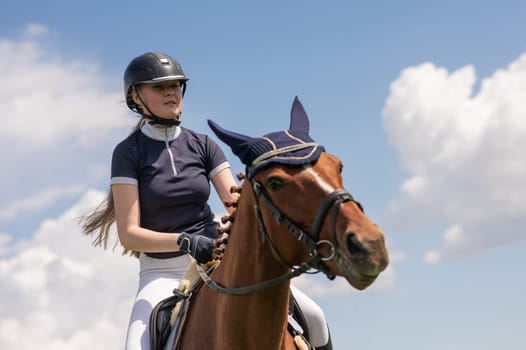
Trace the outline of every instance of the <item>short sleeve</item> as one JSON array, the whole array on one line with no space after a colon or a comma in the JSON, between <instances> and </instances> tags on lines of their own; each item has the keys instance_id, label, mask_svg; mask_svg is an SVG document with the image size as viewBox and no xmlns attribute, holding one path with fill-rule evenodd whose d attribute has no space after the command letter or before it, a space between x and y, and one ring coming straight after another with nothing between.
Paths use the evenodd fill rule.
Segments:
<instances>
[{"instance_id":1,"label":"short sleeve","mask_svg":"<svg viewBox=\"0 0 526 350\"><path fill-rule=\"evenodd\" d=\"M214 177L218 172L226 168L229 168L230 166L224 153L217 143L213 140L207 136L206 139L206 168L210 178Z\"/></svg>"},{"instance_id":2,"label":"short sleeve","mask_svg":"<svg viewBox=\"0 0 526 350\"><path fill-rule=\"evenodd\" d=\"M117 145L113 152L111 166L111 184L131 184L138 185L138 166L137 147L132 144L128 138L126 140Z\"/></svg>"}]
</instances>

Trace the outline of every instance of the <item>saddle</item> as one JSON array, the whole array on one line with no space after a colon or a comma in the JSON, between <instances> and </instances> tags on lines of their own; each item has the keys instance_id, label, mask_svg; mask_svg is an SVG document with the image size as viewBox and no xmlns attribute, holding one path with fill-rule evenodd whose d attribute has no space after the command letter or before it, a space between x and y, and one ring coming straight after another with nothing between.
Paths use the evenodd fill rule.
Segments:
<instances>
[{"instance_id":1,"label":"saddle","mask_svg":"<svg viewBox=\"0 0 526 350\"><path fill-rule=\"evenodd\" d=\"M196 263L194 260L185 274L178 287L174 290L172 295L164 299L155 306L150 316L149 326L150 336L150 350L179 350L180 336L192 298L199 290L203 284L196 268ZM287 329L293 338L298 350L309 350L314 349L308 342L309 337L306 320L292 293L290 295L288 325ZM213 269L217 263L209 263L208 269Z\"/></svg>"}]
</instances>

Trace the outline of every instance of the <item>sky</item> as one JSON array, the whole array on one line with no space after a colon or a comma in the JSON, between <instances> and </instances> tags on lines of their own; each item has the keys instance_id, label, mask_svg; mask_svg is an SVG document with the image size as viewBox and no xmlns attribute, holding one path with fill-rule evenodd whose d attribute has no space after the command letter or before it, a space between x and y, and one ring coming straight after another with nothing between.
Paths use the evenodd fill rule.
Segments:
<instances>
[{"instance_id":1,"label":"sky","mask_svg":"<svg viewBox=\"0 0 526 350\"><path fill-rule=\"evenodd\" d=\"M120 249L106 251L91 246L91 237L82 236L78 219L97 206L108 191L110 158L114 145L128 135L137 120L125 107L121 78L129 60L147 51L161 51L176 57L190 79L184 101L183 126L211 135L205 119L212 119L225 128L253 136L288 128L291 103L297 94L309 115L312 137L344 162L344 180L347 190L362 203L368 215L384 230L391 258L390 266L371 287L358 293L341 278L332 282L321 276L300 277L292 282L322 306L331 329L335 349L450 350L523 349L526 345L526 280L521 258L526 247L526 49L526 3L515 1L377 1L373 2L296 0L255 2L229 1L95 1L88 2L19 0L4 3L0 12L0 103L3 119L0 135L0 150L4 164L0 176L0 345L2 349L121 349L137 282L137 260L120 255ZM227 147L223 146L235 173L244 169ZM218 214L224 212L215 196L209 203Z\"/></svg>"}]
</instances>

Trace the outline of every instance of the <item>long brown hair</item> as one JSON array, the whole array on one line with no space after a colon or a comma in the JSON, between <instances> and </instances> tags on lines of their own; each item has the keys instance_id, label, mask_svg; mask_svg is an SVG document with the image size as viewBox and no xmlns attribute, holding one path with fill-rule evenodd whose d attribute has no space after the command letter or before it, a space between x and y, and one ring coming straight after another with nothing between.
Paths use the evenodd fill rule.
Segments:
<instances>
[{"instance_id":1,"label":"long brown hair","mask_svg":"<svg viewBox=\"0 0 526 350\"><path fill-rule=\"evenodd\" d=\"M107 250L111 233L111 229L116 220L115 211L115 207L111 185L105 198L95 209L91 214L84 216L80 219L83 234L88 235L97 234L92 243L95 246L99 246ZM143 124L146 118L142 117L133 129L132 133L137 132ZM124 248L123 255L128 254L138 256L138 252L127 250L129 249ZM117 240L111 249L115 249L119 241Z\"/></svg>"}]
</instances>

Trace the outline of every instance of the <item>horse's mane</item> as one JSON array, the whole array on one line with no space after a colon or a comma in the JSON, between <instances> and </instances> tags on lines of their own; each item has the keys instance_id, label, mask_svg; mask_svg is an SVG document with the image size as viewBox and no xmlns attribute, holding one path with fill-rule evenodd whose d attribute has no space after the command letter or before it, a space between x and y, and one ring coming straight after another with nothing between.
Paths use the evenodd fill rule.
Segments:
<instances>
[{"instance_id":1,"label":"horse's mane","mask_svg":"<svg viewBox=\"0 0 526 350\"><path fill-rule=\"evenodd\" d=\"M221 217L221 224L217 229L219 236L216 240L216 248L214 252L213 256L215 260L221 260L226 248L228 242L228 238L235 220L240 196L236 196L236 199L224 203L225 207L233 209L230 214L225 215ZM241 189L243 184L238 186L234 186L230 189L231 193L236 193L241 194ZM245 179L245 174L241 173L237 173L237 177L240 181Z\"/></svg>"}]
</instances>

